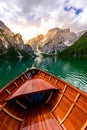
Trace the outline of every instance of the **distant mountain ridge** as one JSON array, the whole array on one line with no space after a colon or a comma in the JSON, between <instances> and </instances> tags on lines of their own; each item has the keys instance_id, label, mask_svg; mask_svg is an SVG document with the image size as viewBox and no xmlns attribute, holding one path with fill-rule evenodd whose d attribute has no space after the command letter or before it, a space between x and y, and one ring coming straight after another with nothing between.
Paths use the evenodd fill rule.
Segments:
<instances>
[{"instance_id":1,"label":"distant mountain ridge","mask_svg":"<svg viewBox=\"0 0 87 130\"><path fill-rule=\"evenodd\" d=\"M68 56L87 56L87 31L85 31L85 33L72 45L59 53L59 56L65 57Z\"/></svg>"},{"instance_id":2,"label":"distant mountain ridge","mask_svg":"<svg viewBox=\"0 0 87 130\"><path fill-rule=\"evenodd\" d=\"M24 44L24 42L21 35L19 34L15 34L12 32L10 30L1 20L0 22L0 56L11 57L22 57L29 56L31 57L36 55L34 54L38 54L42 53L40 54L51 55L58 55L61 51L61 56L62 54L61 50L62 52L65 48L66 50L69 46L71 47L74 43L78 43L76 41L83 35L87 32L86 31L78 32L80 33L71 32L69 28L65 29L62 29L57 27L49 30L46 35L43 35L41 34L37 36L36 37L29 40L28 40L27 44ZM81 45L81 46L82 47L84 44ZM84 40L83 41L84 43Z\"/></svg>"},{"instance_id":3,"label":"distant mountain ridge","mask_svg":"<svg viewBox=\"0 0 87 130\"><path fill-rule=\"evenodd\" d=\"M4 30L10 31L10 30L0 19L0 28L2 28Z\"/></svg>"},{"instance_id":4,"label":"distant mountain ridge","mask_svg":"<svg viewBox=\"0 0 87 130\"><path fill-rule=\"evenodd\" d=\"M85 32L81 33L81 32L77 34L73 32L71 32L69 28L67 29L53 28L52 30L51 28L45 36L41 35L38 35L38 36L34 38L29 40L28 43L28 45L29 43L34 51L38 48L42 53L51 54L51 53L53 54L57 54L61 51L67 47L71 45L77 40L78 40L78 38Z\"/></svg>"},{"instance_id":5,"label":"distant mountain ridge","mask_svg":"<svg viewBox=\"0 0 87 130\"><path fill-rule=\"evenodd\" d=\"M23 57L28 56L33 56L34 54L32 49L30 45L28 45L24 44L24 42L21 35L19 34L15 34L12 32L10 30L1 20L0 22L0 56L11 57L20 57L21 55L21 57L25 56Z\"/></svg>"}]
</instances>

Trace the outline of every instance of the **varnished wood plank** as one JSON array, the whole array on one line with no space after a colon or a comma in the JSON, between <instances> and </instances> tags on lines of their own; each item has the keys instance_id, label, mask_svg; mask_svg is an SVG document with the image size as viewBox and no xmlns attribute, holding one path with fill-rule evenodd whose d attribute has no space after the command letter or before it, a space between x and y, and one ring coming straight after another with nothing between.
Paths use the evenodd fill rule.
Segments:
<instances>
[{"instance_id":1,"label":"varnished wood plank","mask_svg":"<svg viewBox=\"0 0 87 130\"><path fill-rule=\"evenodd\" d=\"M22 81L24 82L24 78L21 76Z\"/></svg>"},{"instance_id":2,"label":"varnished wood plank","mask_svg":"<svg viewBox=\"0 0 87 130\"><path fill-rule=\"evenodd\" d=\"M55 110L61 101L63 97L67 87L67 85L65 85L63 92L60 97L58 101L51 111L52 112Z\"/></svg>"},{"instance_id":3,"label":"varnished wood plank","mask_svg":"<svg viewBox=\"0 0 87 130\"><path fill-rule=\"evenodd\" d=\"M50 75L49 80L51 80L52 76L51 77Z\"/></svg>"},{"instance_id":4,"label":"varnished wood plank","mask_svg":"<svg viewBox=\"0 0 87 130\"><path fill-rule=\"evenodd\" d=\"M27 80L29 78L27 76L24 72L24 76Z\"/></svg>"},{"instance_id":5,"label":"varnished wood plank","mask_svg":"<svg viewBox=\"0 0 87 130\"><path fill-rule=\"evenodd\" d=\"M53 92L51 92L46 102L45 103L47 104L51 98L53 94Z\"/></svg>"},{"instance_id":6,"label":"varnished wood plank","mask_svg":"<svg viewBox=\"0 0 87 130\"><path fill-rule=\"evenodd\" d=\"M16 103L22 107L23 109L27 109L27 107L26 107L21 103L17 100L16 99Z\"/></svg>"},{"instance_id":7,"label":"varnished wood plank","mask_svg":"<svg viewBox=\"0 0 87 130\"><path fill-rule=\"evenodd\" d=\"M25 124L24 122L23 128L25 128L29 130L59 130L63 130L59 128L61 128L61 125L60 127L58 123L55 119L55 116L53 119L53 116L50 112L50 111L45 104L40 103L39 105L39 103L36 105L32 106L32 108L30 112L29 110L27 114L26 112ZM39 110L38 108L39 106Z\"/></svg>"},{"instance_id":8,"label":"varnished wood plank","mask_svg":"<svg viewBox=\"0 0 87 130\"><path fill-rule=\"evenodd\" d=\"M55 85L57 85L58 81L58 79L55 81Z\"/></svg>"},{"instance_id":9,"label":"varnished wood plank","mask_svg":"<svg viewBox=\"0 0 87 130\"><path fill-rule=\"evenodd\" d=\"M4 90L10 95L12 93L7 89Z\"/></svg>"},{"instance_id":10,"label":"varnished wood plank","mask_svg":"<svg viewBox=\"0 0 87 130\"><path fill-rule=\"evenodd\" d=\"M65 121L73 109L75 105L75 104L77 101L80 95L81 94L77 94L76 98L75 98L74 102L71 106L66 114L62 120L61 119L60 125Z\"/></svg>"},{"instance_id":11,"label":"varnished wood plank","mask_svg":"<svg viewBox=\"0 0 87 130\"><path fill-rule=\"evenodd\" d=\"M81 130L86 130L87 128L87 120L82 127Z\"/></svg>"},{"instance_id":12,"label":"varnished wood plank","mask_svg":"<svg viewBox=\"0 0 87 130\"><path fill-rule=\"evenodd\" d=\"M2 106L0 103L0 111L4 108L7 103L6 101L5 104L4 102Z\"/></svg>"},{"instance_id":13,"label":"varnished wood plank","mask_svg":"<svg viewBox=\"0 0 87 130\"><path fill-rule=\"evenodd\" d=\"M59 129L60 130L64 130L62 128L56 119L53 115L52 112L49 112L50 114L53 118L57 125Z\"/></svg>"},{"instance_id":14,"label":"varnished wood plank","mask_svg":"<svg viewBox=\"0 0 87 130\"><path fill-rule=\"evenodd\" d=\"M24 120L25 122L25 115L24 118L22 122L21 123L20 130L23 130Z\"/></svg>"},{"instance_id":15,"label":"varnished wood plank","mask_svg":"<svg viewBox=\"0 0 87 130\"><path fill-rule=\"evenodd\" d=\"M9 100L15 97L22 95L28 94L32 94L37 92L41 92L49 90L59 90L52 85L45 81L41 79L31 79L33 80L26 81L11 97L10 96L8 100Z\"/></svg>"},{"instance_id":16,"label":"varnished wood plank","mask_svg":"<svg viewBox=\"0 0 87 130\"><path fill-rule=\"evenodd\" d=\"M59 93L57 97L57 98L55 98L54 95L50 94L46 102L49 104L47 104L48 106L52 105L52 113L49 113L47 106L44 104L40 106L37 104L36 103L36 107L32 106L29 107L30 111L27 110L26 112L26 116L28 115L25 120L25 126L28 126L23 128L33 130L55 130L59 129L60 130L62 125L64 125L65 128L62 129L68 129L69 130L69 125L70 127L70 129L78 129L78 127L82 130L86 129L87 127L87 115L86 117L87 111L86 104L87 94L76 88L74 88L74 86L67 83L59 78L56 77L47 73L48 72L41 71L39 69L33 70L30 72L34 71L38 72L39 71L41 72L39 73L35 73L33 74L31 79L25 79L24 75L23 73L20 77L10 83L10 87L8 84L4 89L1 90L1 94L0 98L2 98L0 107L0 111L6 115L8 114L10 118L13 117L12 121L13 120L15 119L14 116L16 114L17 114L21 115L21 111L19 112L15 106L16 102L13 106L12 104L13 108L9 106L9 103L6 99L8 98L8 93L10 98L11 100L12 96L17 98L22 95L22 98L26 96L25 95L37 93L45 93L45 97L46 95L46 93L45 92L50 90L50 91L55 89L56 91L55 87L60 87L62 91L58 91ZM6 106L7 108L5 112L4 109L2 106L2 105L4 101L7 101L7 104ZM75 122L74 117L75 115L77 122L77 126L75 126ZM59 124L55 118L55 117L62 122ZM15 91L12 89L11 88L12 85L15 89L16 87ZM14 94L10 97L10 91ZM66 108L67 106L67 110L65 112L64 107ZM24 117L24 113L23 113L21 117ZM24 85L23 83L23 79L25 80ZM68 85L65 88L64 84ZM19 130L19 128L14 128L17 130ZM27 74L30 71L26 71ZM55 100L59 97L58 101L56 100ZM15 120L18 122L19 122L17 119ZM11 128L9 127L8 127L8 130ZM14 82L16 82L15 86L14 83ZM21 109L22 110L25 112L25 110ZM15 109L17 110L15 113ZM4 129L4 125L3 123L3 127ZM21 76L24 78L22 79ZM10 112L8 111L13 110ZM54 97L54 98L54 99L51 98ZM25 100L26 102L28 101L26 100ZM23 123L22 127L24 125ZM16 88L19 87L21 88ZM80 94L81 96L78 95ZM18 107L20 108L19 105ZM14 115L13 114L11 113L14 113ZM80 126L79 124L80 121ZM51 82L50 80L51 78ZM22 101L24 101L23 99ZM56 108L56 112L55 110ZM81 113L81 117L80 115ZM4 130L3 128L2 130ZM56 86L57 85L59 86ZM13 93L14 92L16 93ZM17 94L19 95L16 95ZM21 103L21 100L20 101ZM14 125L14 122L13 123Z\"/></svg>"},{"instance_id":17,"label":"varnished wood plank","mask_svg":"<svg viewBox=\"0 0 87 130\"><path fill-rule=\"evenodd\" d=\"M15 81L14 83L17 88L18 86L18 85Z\"/></svg>"},{"instance_id":18,"label":"varnished wood plank","mask_svg":"<svg viewBox=\"0 0 87 130\"><path fill-rule=\"evenodd\" d=\"M46 74L44 73L43 77L45 78Z\"/></svg>"},{"instance_id":19,"label":"varnished wood plank","mask_svg":"<svg viewBox=\"0 0 87 130\"><path fill-rule=\"evenodd\" d=\"M24 120L14 115L7 110L8 109L3 108L3 111L10 116L15 119L19 121L23 121Z\"/></svg>"},{"instance_id":20,"label":"varnished wood plank","mask_svg":"<svg viewBox=\"0 0 87 130\"><path fill-rule=\"evenodd\" d=\"M30 101L29 97L27 96L23 96L29 101Z\"/></svg>"},{"instance_id":21,"label":"varnished wood plank","mask_svg":"<svg viewBox=\"0 0 87 130\"><path fill-rule=\"evenodd\" d=\"M76 102L73 101L71 98L64 94L65 97L73 103L74 102L75 104L77 106L85 113L87 114L87 111L83 108L85 107L83 107Z\"/></svg>"}]
</instances>

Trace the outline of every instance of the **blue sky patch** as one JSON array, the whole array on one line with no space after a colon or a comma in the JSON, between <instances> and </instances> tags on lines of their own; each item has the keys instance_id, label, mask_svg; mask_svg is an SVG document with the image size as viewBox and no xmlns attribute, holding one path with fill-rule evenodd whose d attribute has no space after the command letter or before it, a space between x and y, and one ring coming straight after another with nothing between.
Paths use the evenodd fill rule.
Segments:
<instances>
[{"instance_id":1,"label":"blue sky patch","mask_svg":"<svg viewBox=\"0 0 87 130\"><path fill-rule=\"evenodd\" d=\"M68 12L68 11L73 10L74 10L75 14L77 15L83 12L83 9L82 8L78 8L78 9L74 7L70 6L72 7L68 7L66 6L65 5L64 10Z\"/></svg>"},{"instance_id":2,"label":"blue sky patch","mask_svg":"<svg viewBox=\"0 0 87 130\"><path fill-rule=\"evenodd\" d=\"M69 11L74 8L72 6L70 7L65 6L64 9L65 11Z\"/></svg>"},{"instance_id":3,"label":"blue sky patch","mask_svg":"<svg viewBox=\"0 0 87 130\"><path fill-rule=\"evenodd\" d=\"M80 9L75 9L75 14L77 15L83 12L83 9L79 8Z\"/></svg>"}]
</instances>

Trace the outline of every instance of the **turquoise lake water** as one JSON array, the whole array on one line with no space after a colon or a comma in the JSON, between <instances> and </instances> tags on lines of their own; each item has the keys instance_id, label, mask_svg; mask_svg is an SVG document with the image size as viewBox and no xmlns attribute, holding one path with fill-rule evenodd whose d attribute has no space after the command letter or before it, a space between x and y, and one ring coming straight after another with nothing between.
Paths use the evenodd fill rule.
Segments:
<instances>
[{"instance_id":1,"label":"turquoise lake water","mask_svg":"<svg viewBox=\"0 0 87 130\"><path fill-rule=\"evenodd\" d=\"M81 89L86 92L87 92L87 58L64 58L60 59L57 57L46 57L46 58L39 56L41 57L37 57L33 59L4 59L0 58L0 88L1 88L12 80L17 76L23 72L28 68L33 67L31 66L37 67L53 74L67 81L77 87Z\"/></svg>"}]
</instances>

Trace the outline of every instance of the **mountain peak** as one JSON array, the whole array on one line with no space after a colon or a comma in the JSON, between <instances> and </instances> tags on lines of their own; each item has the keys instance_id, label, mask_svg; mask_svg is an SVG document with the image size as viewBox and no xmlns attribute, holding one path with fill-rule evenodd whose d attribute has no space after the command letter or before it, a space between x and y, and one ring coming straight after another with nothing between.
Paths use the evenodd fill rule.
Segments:
<instances>
[{"instance_id":1,"label":"mountain peak","mask_svg":"<svg viewBox=\"0 0 87 130\"><path fill-rule=\"evenodd\" d=\"M14 56L14 58L16 57L20 58L25 57L29 56L27 57L34 56L34 54L31 47L28 45L23 43L25 42L22 40L22 38L21 34L17 33L19 34L13 34L15 33L11 32L9 28L0 20L0 56L9 57L7 58L12 57L13 58Z\"/></svg>"},{"instance_id":2,"label":"mountain peak","mask_svg":"<svg viewBox=\"0 0 87 130\"><path fill-rule=\"evenodd\" d=\"M59 56L65 57L68 56L87 56L87 31L85 31L85 32L75 43L64 50L59 53Z\"/></svg>"},{"instance_id":3,"label":"mountain peak","mask_svg":"<svg viewBox=\"0 0 87 130\"><path fill-rule=\"evenodd\" d=\"M65 29L60 28L56 27L51 29L47 32L47 34L43 36L41 36L39 35L40 38L38 38L38 36L35 38L28 41L28 42L32 47L34 51L38 48L43 52L49 53L50 52L56 52L54 51L58 52L65 48L66 46L70 45L75 41L77 40L77 36L74 32L70 32L70 29L69 28Z\"/></svg>"},{"instance_id":4,"label":"mountain peak","mask_svg":"<svg viewBox=\"0 0 87 130\"><path fill-rule=\"evenodd\" d=\"M10 31L10 30L0 19L0 28L6 30Z\"/></svg>"},{"instance_id":5,"label":"mountain peak","mask_svg":"<svg viewBox=\"0 0 87 130\"><path fill-rule=\"evenodd\" d=\"M60 30L60 28L56 27L51 29L47 32L51 32Z\"/></svg>"}]
</instances>

